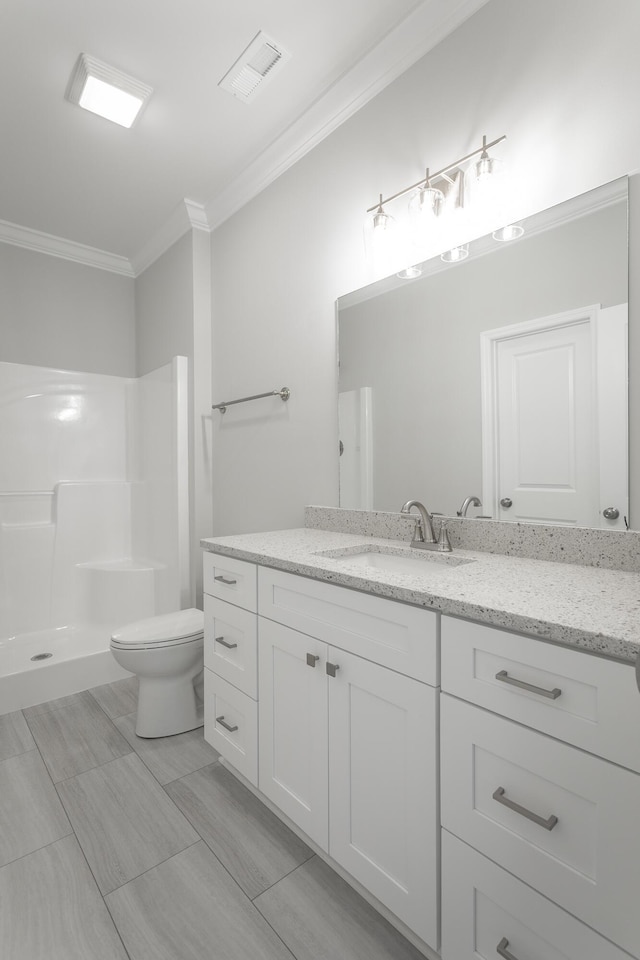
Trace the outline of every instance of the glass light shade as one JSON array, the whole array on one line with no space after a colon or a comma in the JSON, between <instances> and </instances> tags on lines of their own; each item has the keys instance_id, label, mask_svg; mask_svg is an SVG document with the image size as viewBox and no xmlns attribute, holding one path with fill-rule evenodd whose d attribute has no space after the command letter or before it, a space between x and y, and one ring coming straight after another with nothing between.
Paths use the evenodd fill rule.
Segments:
<instances>
[{"instance_id":1,"label":"glass light shade","mask_svg":"<svg viewBox=\"0 0 640 960\"><path fill-rule=\"evenodd\" d=\"M494 231L492 235L494 240L501 242L506 242L517 239L524 234L524 229L522 226L515 224L511 224Z\"/></svg>"},{"instance_id":2,"label":"glass light shade","mask_svg":"<svg viewBox=\"0 0 640 960\"><path fill-rule=\"evenodd\" d=\"M503 165L502 161L490 156L485 152L475 164L475 177L478 182L481 183L501 174Z\"/></svg>"},{"instance_id":3,"label":"glass light shade","mask_svg":"<svg viewBox=\"0 0 640 960\"><path fill-rule=\"evenodd\" d=\"M444 194L438 189L429 185L426 185L415 191L409 203L409 213L413 220L417 223L426 221L429 222L440 213L441 206L444 200Z\"/></svg>"},{"instance_id":4,"label":"glass light shade","mask_svg":"<svg viewBox=\"0 0 640 960\"><path fill-rule=\"evenodd\" d=\"M441 260L448 263L451 262L458 262L467 258L469 253L468 244L458 246L454 247L449 250L442 253L441 256Z\"/></svg>"},{"instance_id":5,"label":"glass light shade","mask_svg":"<svg viewBox=\"0 0 640 960\"><path fill-rule=\"evenodd\" d=\"M373 215L369 215L364 231L365 251L369 265L376 280L385 277L405 268L407 264L416 260L415 255L408 254L405 233L394 217L387 213L379 207Z\"/></svg>"}]
</instances>

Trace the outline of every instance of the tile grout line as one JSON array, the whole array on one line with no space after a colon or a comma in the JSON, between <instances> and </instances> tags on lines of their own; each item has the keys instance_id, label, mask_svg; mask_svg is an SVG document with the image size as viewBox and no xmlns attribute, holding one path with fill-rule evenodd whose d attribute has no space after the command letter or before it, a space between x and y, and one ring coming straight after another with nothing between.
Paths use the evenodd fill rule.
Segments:
<instances>
[{"instance_id":1,"label":"tile grout line","mask_svg":"<svg viewBox=\"0 0 640 960\"><path fill-rule=\"evenodd\" d=\"M71 824L70 823L71 828L70 832L37 848L11 860L1 865L0 866L0 872L6 867L13 865L21 861L54 845L62 840L72 837L77 840L75 833Z\"/></svg>"},{"instance_id":2,"label":"tile grout line","mask_svg":"<svg viewBox=\"0 0 640 960\"><path fill-rule=\"evenodd\" d=\"M256 900L264 894L276 887L279 883L289 877L300 868L311 861L313 858L319 856L313 851L311 851L310 856L295 866L289 871L254 897L250 899L255 903Z\"/></svg>"},{"instance_id":3,"label":"tile grout line","mask_svg":"<svg viewBox=\"0 0 640 960\"><path fill-rule=\"evenodd\" d=\"M101 891L96 877L87 858L81 843L74 830L74 835L82 856L93 879L96 887L97 892L102 901L124 950L125 955L128 960L132 960L124 942L119 929L110 911L105 899L105 895Z\"/></svg>"},{"instance_id":4,"label":"tile grout line","mask_svg":"<svg viewBox=\"0 0 640 960\"><path fill-rule=\"evenodd\" d=\"M181 850L166 857L162 860L152 866L148 867L139 874L133 877L104 894L99 891L103 899L106 903L106 898L119 891L129 884L134 882L160 866L183 854L187 850L191 848L199 843L204 842L198 833L198 839L188 844Z\"/></svg>"}]
</instances>

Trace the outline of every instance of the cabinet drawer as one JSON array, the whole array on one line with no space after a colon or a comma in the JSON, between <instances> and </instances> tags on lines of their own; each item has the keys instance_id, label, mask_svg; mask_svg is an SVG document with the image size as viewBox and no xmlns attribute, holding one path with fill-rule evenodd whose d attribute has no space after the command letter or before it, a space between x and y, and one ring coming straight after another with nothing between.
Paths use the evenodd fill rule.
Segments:
<instances>
[{"instance_id":1,"label":"cabinet drawer","mask_svg":"<svg viewBox=\"0 0 640 960\"><path fill-rule=\"evenodd\" d=\"M204 737L222 756L254 785L257 786L257 703L205 667Z\"/></svg>"},{"instance_id":2,"label":"cabinet drawer","mask_svg":"<svg viewBox=\"0 0 640 960\"><path fill-rule=\"evenodd\" d=\"M450 834L443 830L442 841L442 960L497 960L499 945L517 960L629 960L628 955L583 924Z\"/></svg>"},{"instance_id":3,"label":"cabinet drawer","mask_svg":"<svg viewBox=\"0 0 640 960\"><path fill-rule=\"evenodd\" d=\"M255 564L205 551L203 555L203 589L205 593L224 600L251 611L256 612L257 608L257 568Z\"/></svg>"},{"instance_id":4,"label":"cabinet drawer","mask_svg":"<svg viewBox=\"0 0 640 960\"><path fill-rule=\"evenodd\" d=\"M431 611L260 566L258 574L258 590L261 615L325 642L435 686L439 683L438 674L437 639L438 615Z\"/></svg>"},{"instance_id":5,"label":"cabinet drawer","mask_svg":"<svg viewBox=\"0 0 640 960\"><path fill-rule=\"evenodd\" d=\"M441 805L443 826L625 949L637 951L640 940L640 913L637 908L640 885L640 833L637 822L640 799L640 775L443 694L441 700Z\"/></svg>"},{"instance_id":6,"label":"cabinet drawer","mask_svg":"<svg viewBox=\"0 0 640 960\"><path fill-rule=\"evenodd\" d=\"M253 699L257 699L257 615L221 600L205 595L204 600L204 665Z\"/></svg>"},{"instance_id":7,"label":"cabinet drawer","mask_svg":"<svg viewBox=\"0 0 640 960\"><path fill-rule=\"evenodd\" d=\"M636 686L633 667L479 624L444 616L441 625L441 681L443 690L492 710L634 770L640 772L640 695Z\"/></svg>"}]
</instances>

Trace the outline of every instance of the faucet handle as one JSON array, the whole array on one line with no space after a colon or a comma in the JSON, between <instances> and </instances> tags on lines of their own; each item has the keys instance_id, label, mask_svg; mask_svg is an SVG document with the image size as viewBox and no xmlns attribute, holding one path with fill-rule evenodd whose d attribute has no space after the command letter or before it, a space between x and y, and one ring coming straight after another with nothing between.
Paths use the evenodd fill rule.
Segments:
<instances>
[{"instance_id":1,"label":"faucet handle","mask_svg":"<svg viewBox=\"0 0 640 960\"><path fill-rule=\"evenodd\" d=\"M441 525L437 548L439 552L452 552L452 547L447 528L446 521L443 521Z\"/></svg>"}]
</instances>

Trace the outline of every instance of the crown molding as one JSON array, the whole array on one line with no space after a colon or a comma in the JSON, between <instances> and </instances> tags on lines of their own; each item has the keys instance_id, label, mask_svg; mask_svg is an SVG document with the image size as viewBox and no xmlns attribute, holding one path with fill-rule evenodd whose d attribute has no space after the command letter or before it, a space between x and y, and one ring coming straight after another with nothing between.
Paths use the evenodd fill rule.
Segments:
<instances>
[{"instance_id":1,"label":"crown molding","mask_svg":"<svg viewBox=\"0 0 640 960\"><path fill-rule=\"evenodd\" d=\"M132 259L132 264L134 276L138 276L152 264L186 233L191 229L195 229L210 232L211 228L208 221L205 207L201 204L186 198L179 203L170 216L160 228Z\"/></svg>"},{"instance_id":2,"label":"crown molding","mask_svg":"<svg viewBox=\"0 0 640 960\"><path fill-rule=\"evenodd\" d=\"M0 241L40 253L46 254L129 277L135 276L131 262L125 257L95 248L6 221L0 219Z\"/></svg>"},{"instance_id":3,"label":"crown molding","mask_svg":"<svg viewBox=\"0 0 640 960\"><path fill-rule=\"evenodd\" d=\"M55 236L0 220L0 241L134 278L140 275L190 229L211 232L262 191L386 87L490 0L424 0L421 4L345 74L233 181L205 205L185 198L141 249L130 259Z\"/></svg>"},{"instance_id":4,"label":"crown molding","mask_svg":"<svg viewBox=\"0 0 640 960\"><path fill-rule=\"evenodd\" d=\"M385 88L490 0L452 0L445 4L438 0L425 1L347 72L230 184L206 204L207 219L211 230L215 229L268 186Z\"/></svg>"}]
</instances>

